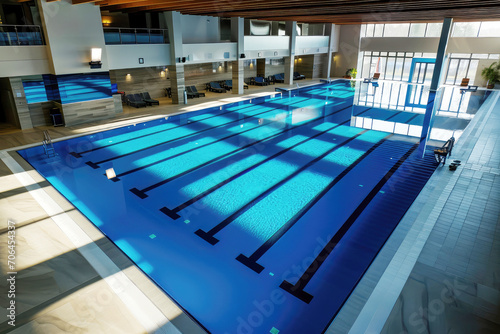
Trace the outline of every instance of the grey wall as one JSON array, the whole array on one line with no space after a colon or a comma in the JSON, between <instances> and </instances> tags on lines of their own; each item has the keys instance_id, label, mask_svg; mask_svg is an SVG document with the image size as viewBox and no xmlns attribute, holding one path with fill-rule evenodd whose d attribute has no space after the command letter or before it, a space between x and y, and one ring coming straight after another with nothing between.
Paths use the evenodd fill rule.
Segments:
<instances>
[{"instance_id":1,"label":"grey wall","mask_svg":"<svg viewBox=\"0 0 500 334\"><path fill-rule=\"evenodd\" d=\"M334 57L334 62L332 65L333 77L342 77L345 73L348 68L357 67L359 49L360 29L360 25L340 25L339 38L338 51Z\"/></svg>"},{"instance_id":2,"label":"grey wall","mask_svg":"<svg viewBox=\"0 0 500 334\"><path fill-rule=\"evenodd\" d=\"M37 0L38 6L40 8L44 31L47 43L48 56L52 74L60 75L63 74L84 73L96 71L95 69L90 69L88 62L91 60L91 48L102 48L102 60L107 60L106 50L99 6L96 6L92 3L73 5L71 0L64 0L48 3L41 0ZM108 71L108 63L103 61L103 65L101 71Z\"/></svg>"},{"instance_id":3,"label":"grey wall","mask_svg":"<svg viewBox=\"0 0 500 334\"><path fill-rule=\"evenodd\" d=\"M219 19L216 17L205 16L181 15L182 35L182 41L184 44L203 43L212 43L220 41L219 26Z\"/></svg>"}]
</instances>

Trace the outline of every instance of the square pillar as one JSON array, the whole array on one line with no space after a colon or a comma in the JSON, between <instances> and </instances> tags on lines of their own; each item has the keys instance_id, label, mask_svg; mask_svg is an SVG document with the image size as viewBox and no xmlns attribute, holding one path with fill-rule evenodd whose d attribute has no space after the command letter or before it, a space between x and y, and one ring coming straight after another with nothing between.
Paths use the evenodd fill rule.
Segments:
<instances>
[{"instance_id":1,"label":"square pillar","mask_svg":"<svg viewBox=\"0 0 500 334\"><path fill-rule=\"evenodd\" d=\"M172 104L183 104L184 102L185 81L184 72L184 64L176 64L168 66L170 78L172 97Z\"/></svg>"},{"instance_id":2,"label":"square pillar","mask_svg":"<svg viewBox=\"0 0 500 334\"><path fill-rule=\"evenodd\" d=\"M232 81L233 85L232 92L234 94L243 94L244 92L244 60L237 60L232 62Z\"/></svg>"}]
</instances>

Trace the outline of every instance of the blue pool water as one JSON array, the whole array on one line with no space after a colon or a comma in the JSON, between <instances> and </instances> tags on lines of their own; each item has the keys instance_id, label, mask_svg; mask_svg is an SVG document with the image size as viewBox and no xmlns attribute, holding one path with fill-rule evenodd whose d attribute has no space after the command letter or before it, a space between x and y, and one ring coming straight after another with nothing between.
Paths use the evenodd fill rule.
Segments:
<instances>
[{"instance_id":1,"label":"blue pool water","mask_svg":"<svg viewBox=\"0 0 500 334\"><path fill-rule=\"evenodd\" d=\"M58 156L47 158L40 146L18 152L85 215L190 315L211 333L269 333L274 328L281 333L321 333L326 329L436 167L432 154L418 155L416 139L383 132L350 127L353 97L349 82L340 80L287 93L226 105L58 142L54 145ZM397 111L384 110L376 115L386 118L397 117ZM104 172L112 167L116 173L116 179L108 180ZM359 113L373 114L372 108L364 107ZM412 121L407 116L399 122Z\"/></svg>"}]
</instances>

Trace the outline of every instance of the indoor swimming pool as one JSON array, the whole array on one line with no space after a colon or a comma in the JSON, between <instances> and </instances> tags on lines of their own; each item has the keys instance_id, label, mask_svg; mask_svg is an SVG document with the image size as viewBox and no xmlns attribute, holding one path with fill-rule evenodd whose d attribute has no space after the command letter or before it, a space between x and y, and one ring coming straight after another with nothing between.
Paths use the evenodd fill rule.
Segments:
<instances>
[{"instance_id":1,"label":"indoor swimming pool","mask_svg":"<svg viewBox=\"0 0 500 334\"><path fill-rule=\"evenodd\" d=\"M407 115L411 110L394 110L355 101L355 92L347 80L336 81L273 94L268 96L163 118L148 122L56 142L54 146L57 155L48 157L41 145L18 151L24 158L193 318L210 333L320 333L325 331L437 166L430 145L423 158L418 152L418 138L391 131L378 131L354 124L357 118L376 114L376 119L414 126L419 113Z\"/></svg>"}]
</instances>

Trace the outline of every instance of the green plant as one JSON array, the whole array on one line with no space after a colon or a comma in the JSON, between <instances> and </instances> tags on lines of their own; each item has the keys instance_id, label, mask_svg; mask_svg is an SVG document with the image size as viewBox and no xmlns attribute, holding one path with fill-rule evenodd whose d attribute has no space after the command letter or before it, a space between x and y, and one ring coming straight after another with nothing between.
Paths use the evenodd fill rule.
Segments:
<instances>
[{"instance_id":1,"label":"green plant","mask_svg":"<svg viewBox=\"0 0 500 334\"><path fill-rule=\"evenodd\" d=\"M482 77L488 81L487 85L492 87L495 83L500 81L500 63L494 62L488 67L483 69L481 73Z\"/></svg>"},{"instance_id":2,"label":"green plant","mask_svg":"<svg viewBox=\"0 0 500 334\"><path fill-rule=\"evenodd\" d=\"M356 78L357 72L356 68L349 68L346 72L346 76L353 78L353 79Z\"/></svg>"}]
</instances>

